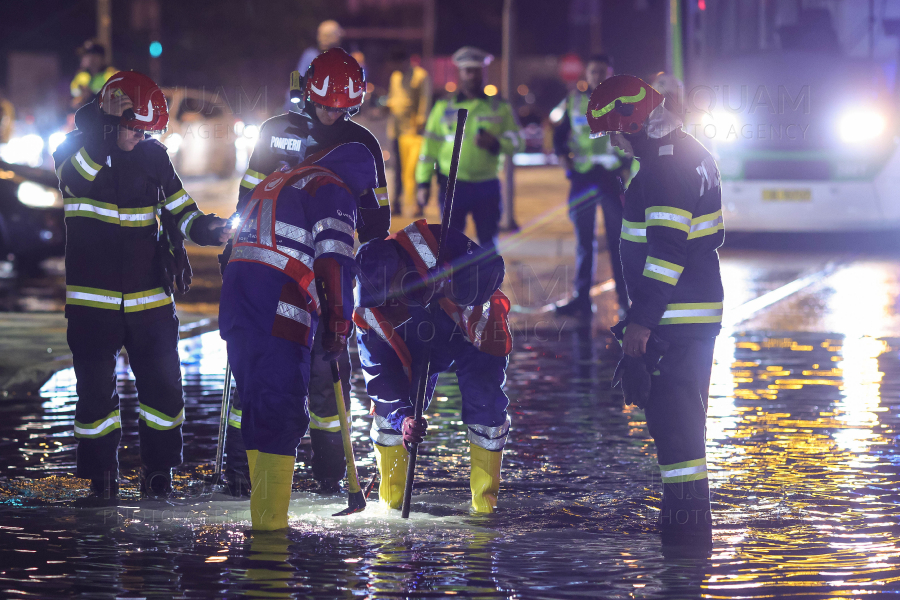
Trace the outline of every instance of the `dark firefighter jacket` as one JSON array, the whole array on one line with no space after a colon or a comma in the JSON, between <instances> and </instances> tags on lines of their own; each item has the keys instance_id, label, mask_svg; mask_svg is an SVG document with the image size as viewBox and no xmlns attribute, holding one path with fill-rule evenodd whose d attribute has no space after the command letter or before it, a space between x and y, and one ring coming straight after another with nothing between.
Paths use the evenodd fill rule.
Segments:
<instances>
[{"instance_id":1,"label":"dark firefighter jacket","mask_svg":"<svg viewBox=\"0 0 900 600\"><path fill-rule=\"evenodd\" d=\"M627 288L632 305L628 312L628 320L657 331L663 339L715 336L721 328L723 292L717 250L724 240L719 172L714 159L694 137L680 129L660 139L644 139L633 146L642 165L626 193L621 240L621 254Z\"/></svg>"},{"instance_id":2,"label":"dark firefighter jacket","mask_svg":"<svg viewBox=\"0 0 900 600\"><path fill-rule=\"evenodd\" d=\"M64 203L66 230L66 317L80 315L95 318L118 318L123 312L128 318L151 319L174 314L173 298L163 291L161 273L156 254L159 227L157 217L160 212L168 211L184 237L201 245L219 244L207 227L208 221L214 215L204 215L185 190L169 159L165 146L153 139L142 140L130 153L116 147L116 119L102 114L94 101L76 112L76 128L53 154Z\"/></svg>"},{"instance_id":3,"label":"dark firefighter jacket","mask_svg":"<svg viewBox=\"0 0 900 600\"><path fill-rule=\"evenodd\" d=\"M322 125L312 110L311 114L291 112L273 117L264 122L260 130L259 137L239 189L238 213L242 211L257 184L270 174L286 166L292 169L302 164L311 164L322 152L341 144L357 142L366 147L371 154L376 166L377 178L376 187L365 191L358 199L357 233L361 243L376 238L382 238L388 235L390 224L390 213L383 155L378 141L366 128L351 120L339 120L330 126Z\"/></svg>"}]
</instances>

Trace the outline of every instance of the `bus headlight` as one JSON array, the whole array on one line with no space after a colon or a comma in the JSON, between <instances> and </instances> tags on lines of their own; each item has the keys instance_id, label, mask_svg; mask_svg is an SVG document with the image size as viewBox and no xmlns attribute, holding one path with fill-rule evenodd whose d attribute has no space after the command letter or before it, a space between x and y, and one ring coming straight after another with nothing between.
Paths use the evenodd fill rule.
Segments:
<instances>
[{"instance_id":1,"label":"bus headlight","mask_svg":"<svg viewBox=\"0 0 900 600\"><path fill-rule=\"evenodd\" d=\"M885 132L887 123L883 115L874 110L854 110L844 113L840 118L838 124L838 132L841 140L846 143L858 143L872 140L879 137Z\"/></svg>"},{"instance_id":2,"label":"bus headlight","mask_svg":"<svg viewBox=\"0 0 900 600\"><path fill-rule=\"evenodd\" d=\"M739 120L732 113L716 111L704 113L701 120L702 130L702 135L707 138L721 142L732 142L738 140L741 135L741 126Z\"/></svg>"}]
</instances>

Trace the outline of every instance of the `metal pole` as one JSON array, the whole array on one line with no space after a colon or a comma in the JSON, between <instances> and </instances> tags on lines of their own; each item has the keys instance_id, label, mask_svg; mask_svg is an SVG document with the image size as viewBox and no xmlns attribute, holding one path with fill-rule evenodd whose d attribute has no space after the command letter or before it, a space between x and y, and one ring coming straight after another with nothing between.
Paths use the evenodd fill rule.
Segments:
<instances>
[{"instance_id":1,"label":"metal pole","mask_svg":"<svg viewBox=\"0 0 900 600\"><path fill-rule=\"evenodd\" d=\"M875 0L869 0L869 51L869 57L870 59L874 58L875 48L876 18L875 15Z\"/></svg>"},{"instance_id":2,"label":"metal pole","mask_svg":"<svg viewBox=\"0 0 900 600\"><path fill-rule=\"evenodd\" d=\"M514 91L513 77L514 63L513 51L514 45L515 0L504 0L502 20L502 51L503 55L502 68L502 77L503 93L510 102ZM515 211L514 166L512 157L506 157L504 161L504 188L502 229L516 231L518 227L515 217Z\"/></svg>"},{"instance_id":3,"label":"metal pole","mask_svg":"<svg viewBox=\"0 0 900 600\"><path fill-rule=\"evenodd\" d=\"M467 109L459 109L457 113L457 124L454 137L454 143L446 187L444 204L442 212L441 228L436 264L438 268L445 264L447 239L455 192L460 153L468 111ZM415 420L422 418L430 373L431 343L425 345L419 367L413 374L416 385L414 402ZM418 448L418 443L411 443L409 449L409 459L407 471L407 477L401 511L401 516L405 519L409 517L411 505L411 498L414 482ZM433 310L440 310L429 303L426 307L429 317L429 321L434 332Z\"/></svg>"},{"instance_id":4,"label":"metal pole","mask_svg":"<svg viewBox=\"0 0 900 600\"><path fill-rule=\"evenodd\" d=\"M590 11L589 31L590 35L590 54L600 54L603 50L602 37L602 0L591 0Z\"/></svg>"},{"instance_id":5,"label":"metal pole","mask_svg":"<svg viewBox=\"0 0 900 600\"><path fill-rule=\"evenodd\" d=\"M227 423L230 410L230 404L232 385L231 386L232 376L230 362L226 360L226 366L220 414L220 420L218 436L214 475L214 482L218 484L222 474L226 435Z\"/></svg>"},{"instance_id":6,"label":"metal pole","mask_svg":"<svg viewBox=\"0 0 900 600\"><path fill-rule=\"evenodd\" d=\"M105 48L105 61L108 66L112 61L111 13L111 4L112 0L97 0L97 36L98 42Z\"/></svg>"},{"instance_id":7,"label":"metal pole","mask_svg":"<svg viewBox=\"0 0 900 600\"><path fill-rule=\"evenodd\" d=\"M433 69L436 23L436 8L435 4L436 0L425 0L423 8L423 67L433 75Z\"/></svg>"}]
</instances>

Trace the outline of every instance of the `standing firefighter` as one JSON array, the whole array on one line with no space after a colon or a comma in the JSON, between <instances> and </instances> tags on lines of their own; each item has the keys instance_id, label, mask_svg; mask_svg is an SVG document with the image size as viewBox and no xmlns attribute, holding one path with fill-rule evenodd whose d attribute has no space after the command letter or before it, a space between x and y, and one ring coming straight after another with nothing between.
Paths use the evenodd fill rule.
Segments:
<instances>
[{"instance_id":1,"label":"standing firefighter","mask_svg":"<svg viewBox=\"0 0 900 600\"><path fill-rule=\"evenodd\" d=\"M310 422L306 399L310 380L311 350L317 329L325 354L314 359L323 364L346 352L346 339L352 328L354 258L353 247L358 195L376 183L376 168L372 155L363 144L347 143L330 150L314 164L271 174L257 187L242 214L241 224L224 277L220 310L220 331L227 344L228 354L243 407L241 429L252 483L251 512L253 530L286 528L296 450ZM317 294L316 279L320 279L325 298Z\"/></svg>"},{"instance_id":2,"label":"standing firefighter","mask_svg":"<svg viewBox=\"0 0 900 600\"><path fill-rule=\"evenodd\" d=\"M401 508L409 458L405 444L422 442L427 426L424 419L414 419L413 397L420 370L426 367L422 359L426 345L431 344L431 379L427 382L426 405L430 401L440 372L456 371L462 399L462 421L467 425L470 448L472 505L476 512L493 512L497 502L502 454L509 430L508 400L502 389L512 344L507 318L510 302L499 289L504 275L503 259L491 251L482 249L457 230L448 229L447 255L450 262L435 281L440 226L430 226L420 219L388 239L371 241L360 248L357 254L360 285L359 307L354 314L361 360L367 392L375 404L371 436L374 443L380 478L380 500L392 508ZM424 307L430 304L433 322Z\"/></svg>"},{"instance_id":3,"label":"standing firefighter","mask_svg":"<svg viewBox=\"0 0 900 600\"><path fill-rule=\"evenodd\" d=\"M642 166L626 192L621 248L624 274L632 304L624 321L617 326L625 355L618 370L627 401L642 407L656 447L664 492L659 521L664 543L708 546L711 542L711 514L705 450L705 420L715 339L721 327L723 294L717 251L724 239L719 171L713 158L697 140L683 131L680 115L666 108L671 102L636 76L615 76L600 84L591 97L586 117L594 134L610 133L612 143L640 160Z\"/></svg>"},{"instance_id":4,"label":"standing firefighter","mask_svg":"<svg viewBox=\"0 0 900 600\"><path fill-rule=\"evenodd\" d=\"M471 47L463 47L453 54L453 61L459 70L459 93L435 103L426 124L422 151L416 170L416 179L419 185L418 204L423 207L427 202L435 162L438 168L439 204L443 206L447 177L449 173L458 112L462 108L468 109L468 114L458 170L457 193L450 219L450 226L464 232L468 214L472 213L480 246L487 248L496 245L502 206L501 188L498 177L500 154L512 155L521 149L519 128L509 103L495 95L487 96L484 90L484 70L493 57L481 50Z\"/></svg>"},{"instance_id":5,"label":"standing firefighter","mask_svg":"<svg viewBox=\"0 0 900 600\"><path fill-rule=\"evenodd\" d=\"M306 164L322 153L340 144L353 143L367 151L375 165L375 178L369 178L368 165L364 166L369 187L358 189L355 225L360 242L387 236L391 219L382 153L378 141L368 130L350 119L359 109L365 97L366 82L364 72L356 61L339 47L315 57L307 72L300 97L302 110L273 117L262 125L258 142L239 188L238 212L242 211L260 181L273 172ZM317 335L311 350L313 357L309 382L310 437L313 451L312 463L313 475L323 492L337 491L346 470L330 366L314 358L323 353L321 336ZM246 493L246 477L248 473L240 437L242 403L238 392L228 421L226 476L233 493ZM349 409L350 370L349 354L344 352L339 358L345 402ZM349 165L358 167L362 164L355 161Z\"/></svg>"},{"instance_id":6,"label":"standing firefighter","mask_svg":"<svg viewBox=\"0 0 900 600\"><path fill-rule=\"evenodd\" d=\"M111 498L117 493L118 447L122 432L115 373L116 359L123 345L127 350L140 402L141 489L144 494L163 495L171 491L171 468L181 463L184 407L179 358L177 353L178 323L168 278L162 274L161 263L168 265L172 257L169 243L158 244L157 214L167 226L167 236L174 241L181 236L201 245L219 245L227 239L226 221L200 212L171 165L164 145L145 137L145 132L164 132L168 119L167 106L162 92L150 78L135 72L116 73L102 89L99 98L76 112L76 129L53 154L65 206L66 229L66 315L68 319L68 342L73 354L78 399L75 417L78 476L91 479L94 493Z\"/></svg>"},{"instance_id":7,"label":"standing firefighter","mask_svg":"<svg viewBox=\"0 0 900 600\"><path fill-rule=\"evenodd\" d=\"M569 197L569 216L574 226L577 243L575 294L574 299L557 308L557 314L564 316L585 316L593 313L590 293L594 275L594 257L597 253L596 214L598 204L603 212L605 233L619 305L623 311L629 307L619 252L619 237L622 220L622 205L623 181L629 177L632 159L610 145L608 137L593 137L587 121L586 113L591 93L606 78L612 62L607 55L596 55L588 59L584 74L589 88L585 91L573 90L557 108L559 122L553 134L554 148L571 182Z\"/></svg>"}]
</instances>

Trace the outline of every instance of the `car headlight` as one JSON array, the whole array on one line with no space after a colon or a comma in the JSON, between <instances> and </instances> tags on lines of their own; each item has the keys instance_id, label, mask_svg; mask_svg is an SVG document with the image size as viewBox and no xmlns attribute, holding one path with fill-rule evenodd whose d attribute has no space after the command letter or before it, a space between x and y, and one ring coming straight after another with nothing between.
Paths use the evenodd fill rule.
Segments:
<instances>
[{"instance_id":1,"label":"car headlight","mask_svg":"<svg viewBox=\"0 0 900 600\"><path fill-rule=\"evenodd\" d=\"M838 122L838 132L841 140L846 143L858 143L872 140L879 137L885 132L887 123L883 115L874 110L854 110L843 113Z\"/></svg>"},{"instance_id":2,"label":"car headlight","mask_svg":"<svg viewBox=\"0 0 900 600\"><path fill-rule=\"evenodd\" d=\"M59 192L48 187L29 181L25 181L20 184L17 191L18 200L29 207L38 208L45 208L57 206L61 204Z\"/></svg>"},{"instance_id":3,"label":"car headlight","mask_svg":"<svg viewBox=\"0 0 900 600\"><path fill-rule=\"evenodd\" d=\"M39 167L42 163L42 155L44 148L44 141L38 134L29 134L10 139L8 143L0 147L0 159L11 164L22 164L34 167Z\"/></svg>"},{"instance_id":4,"label":"car headlight","mask_svg":"<svg viewBox=\"0 0 900 600\"><path fill-rule=\"evenodd\" d=\"M733 114L721 111L704 113L701 120L702 130L702 135L707 138L715 140L719 142L733 142L738 140L741 136L741 124L737 117Z\"/></svg>"}]
</instances>

